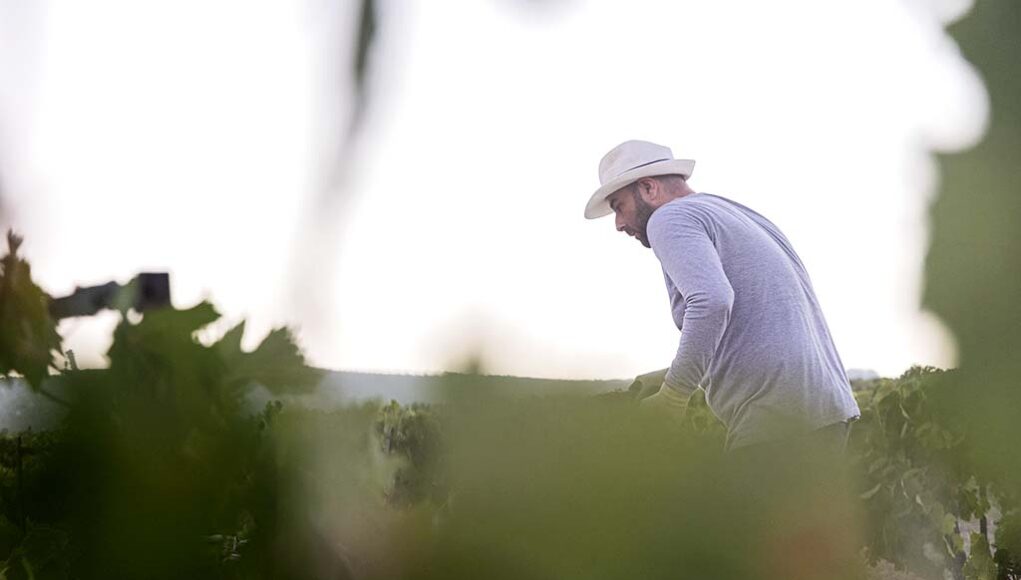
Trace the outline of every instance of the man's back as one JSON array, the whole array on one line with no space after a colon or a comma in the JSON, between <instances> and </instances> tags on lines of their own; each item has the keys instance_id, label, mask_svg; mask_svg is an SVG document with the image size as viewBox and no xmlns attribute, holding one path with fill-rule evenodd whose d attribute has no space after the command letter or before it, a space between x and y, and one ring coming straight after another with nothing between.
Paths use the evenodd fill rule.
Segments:
<instances>
[{"instance_id":1,"label":"man's back","mask_svg":"<svg viewBox=\"0 0 1021 580\"><path fill-rule=\"evenodd\" d=\"M666 203L654 212L648 222L649 242L662 264L676 324L683 331L677 355L667 377L668 386L687 393L702 384L709 406L728 428L728 448L740 447L814 429L859 415L846 374L804 267L788 240L773 223L749 208L725 198L705 193L694 193Z\"/></svg>"}]
</instances>

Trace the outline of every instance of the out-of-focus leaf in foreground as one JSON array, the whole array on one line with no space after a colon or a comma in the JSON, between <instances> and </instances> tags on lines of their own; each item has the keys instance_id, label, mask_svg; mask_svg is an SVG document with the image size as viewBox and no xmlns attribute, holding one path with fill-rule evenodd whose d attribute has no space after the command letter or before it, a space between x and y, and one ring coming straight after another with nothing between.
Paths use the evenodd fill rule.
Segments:
<instances>
[{"instance_id":1,"label":"out-of-focus leaf in foreground","mask_svg":"<svg viewBox=\"0 0 1021 580\"><path fill-rule=\"evenodd\" d=\"M282 491L288 479L281 471L272 432L281 405L272 402L262 413L251 413L244 395L268 375L281 390L285 378L311 376L311 370L299 371L301 355L287 332L277 332L253 353L224 352L223 345L205 346L196 339L196 332L219 318L213 306L204 303L186 310L169 309L147 312L137 324L125 318L115 331L108 370L70 372L58 378L72 403L53 452L30 493L35 503L47 502L34 512L41 521L51 520L68 528L73 542L72 558L77 577L146 577L151 578L214 577L262 568L274 569L282 557L276 547L280 530L299 533L281 514ZM266 373L266 357L280 356L283 372ZM301 566L289 565L283 568L301 571ZM238 331L226 338L233 342Z\"/></svg>"},{"instance_id":2,"label":"out-of-focus leaf in foreground","mask_svg":"<svg viewBox=\"0 0 1021 580\"><path fill-rule=\"evenodd\" d=\"M977 3L968 15L949 29L965 57L977 68L988 90L992 117L986 136L976 147L962 153L941 156L942 181L938 198L931 208L932 231L925 275L924 303L945 321L956 337L960 359L958 387L944 390L944 404L964 420L973 439L973 453L988 473L1005 477L1021 492L1021 454L1017 453L1016 442L1021 439L1021 389L1018 384L1021 373L1021 176L1018 154L1021 149L1021 76L1016 72L1021 53L1017 39L1021 36L1021 4L1013 0L985 0Z\"/></svg>"},{"instance_id":3,"label":"out-of-focus leaf in foreground","mask_svg":"<svg viewBox=\"0 0 1021 580\"><path fill-rule=\"evenodd\" d=\"M273 394L280 395L287 393L307 393L317 386L322 377L322 372L307 365L292 333L288 328L273 329L253 352L247 353L241 350L241 341L246 323L241 322L225 334L223 338L214 345L230 370L227 381L253 381L265 387Z\"/></svg>"},{"instance_id":4,"label":"out-of-focus leaf in foreground","mask_svg":"<svg viewBox=\"0 0 1021 580\"><path fill-rule=\"evenodd\" d=\"M7 235L8 253L0 262L0 373L5 374L14 371L21 373L33 387L38 388L50 367L54 367L54 353L60 351L60 338L48 310L50 298L32 281L30 265L17 254L23 240L12 232Z\"/></svg>"},{"instance_id":5,"label":"out-of-focus leaf in foreground","mask_svg":"<svg viewBox=\"0 0 1021 580\"><path fill-rule=\"evenodd\" d=\"M687 426L666 423L644 413L634 405L576 397L553 397L525 400L497 395L450 400L444 412L451 496L441 515L431 552L414 569L414 578L720 578L857 578L857 522L840 479L812 469L813 460L791 449L786 457L772 457L762 465L741 464L721 455L715 439L703 437Z\"/></svg>"}]
</instances>

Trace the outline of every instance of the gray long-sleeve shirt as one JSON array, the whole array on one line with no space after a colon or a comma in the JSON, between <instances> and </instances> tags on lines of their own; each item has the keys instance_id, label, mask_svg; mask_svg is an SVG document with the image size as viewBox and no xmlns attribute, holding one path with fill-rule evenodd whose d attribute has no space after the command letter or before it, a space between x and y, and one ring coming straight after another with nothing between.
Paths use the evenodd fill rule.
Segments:
<instances>
[{"instance_id":1,"label":"gray long-sleeve shirt","mask_svg":"<svg viewBox=\"0 0 1021 580\"><path fill-rule=\"evenodd\" d=\"M705 390L707 404L728 429L727 448L731 449L803 432L861 415L805 268L786 237L772 222L745 206L717 195L697 193L673 200L655 210L648 222L648 240L662 266L675 322L681 333L678 351L665 379L666 386L689 396L699 385Z\"/></svg>"}]
</instances>

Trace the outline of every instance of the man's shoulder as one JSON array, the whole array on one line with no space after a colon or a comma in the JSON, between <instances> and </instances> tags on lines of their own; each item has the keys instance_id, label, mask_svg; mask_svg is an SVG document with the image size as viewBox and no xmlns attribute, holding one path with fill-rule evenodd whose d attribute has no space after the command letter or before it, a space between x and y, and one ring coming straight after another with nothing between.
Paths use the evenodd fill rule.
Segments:
<instances>
[{"instance_id":1,"label":"man's shoulder","mask_svg":"<svg viewBox=\"0 0 1021 580\"><path fill-rule=\"evenodd\" d=\"M668 213L673 212L680 212L691 211L700 208L714 208L722 205L735 203L725 197L704 192L696 192L672 200L660 207L662 208L669 208Z\"/></svg>"},{"instance_id":2,"label":"man's shoulder","mask_svg":"<svg viewBox=\"0 0 1021 580\"><path fill-rule=\"evenodd\" d=\"M687 221L705 214L706 210L719 203L720 197L705 193L695 193L674 199L666 203L655 210L649 220L650 228L655 224L664 224L679 221Z\"/></svg>"}]
</instances>

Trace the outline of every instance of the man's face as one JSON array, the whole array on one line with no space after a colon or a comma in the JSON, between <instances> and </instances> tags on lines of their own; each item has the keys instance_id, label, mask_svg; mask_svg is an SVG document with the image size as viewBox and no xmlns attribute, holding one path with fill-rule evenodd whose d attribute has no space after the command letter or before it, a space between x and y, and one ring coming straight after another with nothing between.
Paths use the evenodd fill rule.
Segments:
<instances>
[{"instance_id":1,"label":"man's face","mask_svg":"<svg viewBox=\"0 0 1021 580\"><path fill-rule=\"evenodd\" d=\"M644 200L633 188L629 186L615 192L607 198L611 208L614 212L616 229L636 238L646 249L650 247L647 235L647 223L655 208Z\"/></svg>"}]
</instances>

